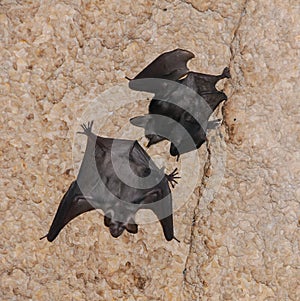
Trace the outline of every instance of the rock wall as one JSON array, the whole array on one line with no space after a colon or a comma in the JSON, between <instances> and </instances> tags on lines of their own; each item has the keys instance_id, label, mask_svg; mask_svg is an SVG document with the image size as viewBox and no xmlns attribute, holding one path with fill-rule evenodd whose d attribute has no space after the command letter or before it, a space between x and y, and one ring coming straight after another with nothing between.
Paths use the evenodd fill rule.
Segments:
<instances>
[{"instance_id":1,"label":"rock wall","mask_svg":"<svg viewBox=\"0 0 300 301\"><path fill-rule=\"evenodd\" d=\"M300 300L299 272L300 126L299 78L300 10L298 1L193 1L17 1L1 0L0 5L0 26L1 42L0 53L1 129L1 178L0 229L2 238L0 244L0 300ZM173 192L175 233L181 243L165 241L159 222L140 225L138 235L126 234L114 240L104 225L101 213L93 211L76 218L64 229L53 243L38 239L48 230L63 194L76 176L86 141L76 135L80 123L94 117L97 130L102 135L137 139L145 146L144 134L129 124L128 119L147 111L148 100L128 93L125 76L132 77L161 53L177 48L189 49L197 56L188 64L192 70L213 74L219 74L225 66L230 66L232 78L220 84L230 99L215 114L223 120L221 127L209 132L208 141L196 152L197 164L190 160L192 154L184 155L178 163L168 155L168 142L149 149L149 154L160 164L165 164L169 171L178 165L182 178Z\"/></svg>"}]
</instances>

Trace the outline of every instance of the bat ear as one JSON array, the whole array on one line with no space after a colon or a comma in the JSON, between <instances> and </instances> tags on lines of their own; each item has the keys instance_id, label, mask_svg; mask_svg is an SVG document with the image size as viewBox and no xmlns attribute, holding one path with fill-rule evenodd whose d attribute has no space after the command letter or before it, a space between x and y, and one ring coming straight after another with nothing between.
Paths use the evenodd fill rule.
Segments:
<instances>
[{"instance_id":1,"label":"bat ear","mask_svg":"<svg viewBox=\"0 0 300 301\"><path fill-rule=\"evenodd\" d=\"M111 218L109 216L105 215L104 218L104 225L107 227L109 227L111 223Z\"/></svg>"},{"instance_id":2,"label":"bat ear","mask_svg":"<svg viewBox=\"0 0 300 301\"><path fill-rule=\"evenodd\" d=\"M151 116L149 115L144 115L146 116L141 116L135 117L130 119L130 123L136 126L141 127L145 127L151 118Z\"/></svg>"},{"instance_id":3,"label":"bat ear","mask_svg":"<svg viewBox=\"0 0 300 301\"><path fill-rule=\"evenodd\" d=\"M138 231L138 226L132 218L131 218L127 224L125 224L125 226L126 230L130 233L136 234Z\"/></svg>"}]
</instances>

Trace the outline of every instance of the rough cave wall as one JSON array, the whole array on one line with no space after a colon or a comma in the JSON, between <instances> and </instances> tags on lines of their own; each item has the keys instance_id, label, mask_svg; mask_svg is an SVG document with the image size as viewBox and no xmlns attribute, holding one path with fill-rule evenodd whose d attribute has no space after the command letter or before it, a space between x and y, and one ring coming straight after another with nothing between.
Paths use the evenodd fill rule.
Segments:
<instances>
[{"instance_id":1,"label":"rough cave wall","mask_svg":"<svg viewBox=\"0 0 300 301\"><path fill-rule=\"evenodd\" d=\"M0 71L1 107L1 177L0 228L2 238L0 244L0 300L292 300L300 300L299 267L300 132L299 71L300 25L299 20L300 10L298 1L206 1L4 1L0 1L1 65ZM91 212L78 217L67 226L52 244L38 238L47 232L62 196L76 175L76 163L74 159L74 138L86 109L95 98L107 89L126 84L125 75L132 77L159 54L178 47L192 51L197 56L189 64L192 70L218 75L226 65L231 67L232 79L221 84L230 99L216 113L223 121L221 127L209 133L209 140L198 152L201 161L197 171L199 178L193 190L174 213L175 231L181 243L165 241L159 223L141 225L137 235L123 234L119 239L112 239L99 213ZM128 103L124 94L117 106L109 99L101 100L105 123L100 129L104 135L117 137L121 132L145 142L128 123L128 119L145 111L145 102ZM168 143L150 149L149 153L158 160L160 155L166 159L170 167L184 168L184 156L178 164L167 155ZM175 198L183 192L193 177L194 168L191 164L173 193Z\"/></svg>"}]
</instances>

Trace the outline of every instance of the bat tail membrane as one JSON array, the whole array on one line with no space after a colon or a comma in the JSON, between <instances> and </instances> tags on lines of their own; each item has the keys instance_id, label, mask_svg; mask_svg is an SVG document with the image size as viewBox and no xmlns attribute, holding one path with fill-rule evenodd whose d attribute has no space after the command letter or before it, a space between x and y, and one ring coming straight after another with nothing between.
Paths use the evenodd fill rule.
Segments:
<instances>
[{"instance_id":1,"label":"bat tail membrane","mask_svg":"<svg viewBox=\"0 0 300 301\"><path fill-rule=\"evenodd\" d=\"M47 235L43 236L41 239L47 237L48 242L52 242L57 236L67 223L79 215L85 212L95 209L86 199L84 199L76 180L70 186L68 190L63 197L61 201L49 231Z\"/></svg>"}]
</instances>

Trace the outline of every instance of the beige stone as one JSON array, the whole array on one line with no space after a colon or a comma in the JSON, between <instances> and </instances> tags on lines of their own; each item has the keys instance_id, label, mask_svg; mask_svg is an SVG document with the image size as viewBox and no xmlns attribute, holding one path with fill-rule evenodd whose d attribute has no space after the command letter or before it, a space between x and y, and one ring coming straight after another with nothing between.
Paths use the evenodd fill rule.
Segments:
<instances>
[{"instance_id":1,"label":"beige stone","mask_svg":"<svg viewBox=\"0 0 300 301\"><path fill-rule=\"evenodd\" d=\"M1 140L0 268L0 300L272 300L300 300L299 250L300 148L299 56L300 40L299 4L297 0L235 1L114 1L3 1L0 5L0 95L2 110L0 118ZM101 212L94 211L80 216L67 225L53 243L39 240L48 230L62 196L77 174L85 146L85 138L76 135L81 122L95 119L95 129L101 135L137 139L145 146L143 131L130 125L127 119L147 112L148 96L127 90L125 76L132 77L161 53L179 47L192 51L196 56L189 64L192 70L218 75L226 65L231 68L232 79L224 81L218 87L224 89L229 99L215 114L224 120L221 127L209 132L209 141L193 154L184 155L178 163L168 155L169 144L165 142L150 148L149 153L160 166L166 165L167 172L178 166L182 178L174 191L174 226L176 235L181 243L165 241L159 222L141 225L137 235L125 234L114 240L104 226ZM154 217L141 213L139 219Z\"/></svg>"}]
</instances>

